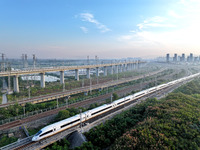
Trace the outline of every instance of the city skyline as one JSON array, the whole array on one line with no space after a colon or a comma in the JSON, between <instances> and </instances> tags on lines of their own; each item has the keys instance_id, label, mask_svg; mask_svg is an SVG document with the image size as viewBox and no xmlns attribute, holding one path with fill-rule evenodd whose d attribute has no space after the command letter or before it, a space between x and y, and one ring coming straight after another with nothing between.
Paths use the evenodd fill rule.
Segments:
<instances>
[{"instance_id":1,"label":"city skyline","mask_svg":"<svg viewBox=\"0 0 200 150\"><path fill-rule=\"evenodd\" d=\"M59 1L47 0L42 1L38 0L32 0L28 1L24 0L0 0L0 52L6 54L8 58L20 58L22 54L28 54L29 58L34 54L39 58L58 58L62 59L77 58L85 58L88 56L93 59L96 55L101 58L115 58L138 57L150 58L160 56L165 56L166 53L184 53L188 54L191 52L196 56L200 47L198 40L198 36L200 32L199 26L200 22L198 21L200 14L199 8L200 4L199 0L179 0L175 2L172 0L167 1L161 0L156 0L149 2L148 0L134 1L129 0L121 1L110 0L109 2L104 0L100 1L84 0L86 1L76 0L78 1L62 0Z\"/></svg>"}]
</instances>

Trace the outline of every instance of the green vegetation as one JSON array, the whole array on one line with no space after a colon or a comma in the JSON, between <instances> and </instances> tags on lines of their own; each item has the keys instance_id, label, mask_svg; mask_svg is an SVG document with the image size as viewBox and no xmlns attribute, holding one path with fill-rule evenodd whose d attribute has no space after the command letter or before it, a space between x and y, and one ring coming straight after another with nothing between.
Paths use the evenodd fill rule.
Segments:
<instances>
[{"instance_id":1,"label":"green vegetation","mask_svg":"<svg viewBox=\"0 0 200 150\"><path fill-rule=\"evenodd\" d=\"M199 118L200 114L200 94L194 94L199 93L200 89L200 80L195 80L175 90L175 93L169 94L166 98L159 101L155 99L150 99L143 103L138 105L130 110L126 111L105 123L98 126L92 129L87 133L85 134L88 140L94 145L102 149L109 147L114 150L119 149L123 150L124 149L190 149L192 150L200 148L200 122ZM186 92L192 95L186 95L180 92L188 91Z\"/></svg>"},{"instance_id":2,"label":"green vegetation","mask_svg":"<svg viewBox=\"0 0 200 150\"><path fill-rule=\"evenodd\" d=\"M182 93L190 95L195 94L200 94L200 80L198 79L196 79L182 86L174 91L174 92L179 93L177 92L182 92Z\"/></svg>"},{"instance_id":3,"label":"green vegetation","mask_svg":"<svg viewBox=\"0 0 200 150\"><path fill-rule=\"evenodd\" d=\"M165 99L159 100L153 99L149 99L127 111L124 112L116 116L112 119L92 129L85 134L89 142L84 143L81 147L75 149L103 149L107 148L114 149L200 149L200 123L199 119L200 113L200 94L195 94L196 92L199 93L200 89L200 81L193 81L186 85L181 87L173 93L168 95ZM187 95L180 93L183 90L189 91L191 95ZM193 88L190 88L191 84ZM189 90L185 89L188 88Z\"/></svg>"},{"instance_id":4,"label":"green vegetation","mask_svg":"<svg viewBox=\"0 0 200 150\"><path fill-rule=\"evenodd\" d=\"M69 150L69 147L70 143L65 139L62 140L57 142L56 142L44 149L47 150Z\"/></svg>"},{"instance_id":5,"label":"green vegetation","mask_svg":"<svg viewBox=\"0 0 200 150\"><path fill-rule=\"evenodd\" d=\"M30 136L35 134L42 128L40 127L36 128L27 128L28 132Z\"/></svg>"},{"instance_id":6,"label":"green vegetation","mask_svg":"<svg viewBox=\"0 0 200 150\"><path fill-rule=\"evenodd\" d=\"M90 130L90 131L85 134L88 140L92 142L92 144L100 148L101 149L108 147L114 142L116 138L118 138L129 129L131 128L139 122L145 119L145 110L146 110L148 106L150 106L156 101L158 100L154 99L149 99L144 103L135 107L116 116L112 119L105 122L105 123L98 126Z\"/></svg>"},{"instance_id":7,"label":"green vegetation","mask_svg":"<svg viewBox=\"0 0 200 150\"><path fill-rule=\"evenodd\" d=\"M113 145L112 149L155 149L187 149L196 150L200 148L200 123L199 119L200 113L200 99L196 99L190 96L180 93L171 94L167 96L166 100L162 100L160 103L156 103L152 106L148 106L145 112L145 119L137 123L133 128L129 130L116 140L114 145Z\"/></svg>"},{"instance_id":8,"label":"green vegetation","mask_svg":"<svg viewBox=\"0 0 200 150\"><path fill-rule=\"evenodd\" d=\"M9 118L15 117L21 115L23 115L24 114L24 109L25 111L26 113L35 111L36 110L40 110L46 108L52 107L56 107L57 104L56 101L51 101L47 103L40 103L36 104L26 103L25 108L25 110L24 107L25 106L22 106L16 103L15 105L10 105L9 107L5 108L0 108L0 120L3 120Z\"/></svg>"},{"instance_id":9,"label":"green vegetation","mask_svg":"<svg viewBox=\"0 0 200 150\"><path fill-rule=\"evenodd\" d=\"M17 139L16 137L11 137L9 138L8 136L4 135L0 138L0 147L2 147L9 144L14 142L18 140Z\"/></svg>"}]
</instances>

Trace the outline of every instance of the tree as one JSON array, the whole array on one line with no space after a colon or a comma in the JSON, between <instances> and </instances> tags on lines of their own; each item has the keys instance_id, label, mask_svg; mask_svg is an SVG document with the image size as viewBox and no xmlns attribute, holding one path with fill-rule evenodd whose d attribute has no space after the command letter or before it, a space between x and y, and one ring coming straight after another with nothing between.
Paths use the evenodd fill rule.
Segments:
<instances>
[{"instance_id":1,"label":"tree","mask_svg":"<svg viewBox=\"0 0 200 150\"><path fill-rule=\"evenodd\" d=\"M68 110L61 110L60 112L59 110L58 116L57 114L56 119L57 121L65 119L70 117L70 114Z\"/></svg>"},{"instance_id":2,"label":"tree","mask_svg":"<svg viewBox=\"0 0 200 150\"><path fill-rule=\"evenodd\" d=\"M117 94L115 93L113 93L113 100L117 100L119 98Z\"/></svg>"}]
</instances>

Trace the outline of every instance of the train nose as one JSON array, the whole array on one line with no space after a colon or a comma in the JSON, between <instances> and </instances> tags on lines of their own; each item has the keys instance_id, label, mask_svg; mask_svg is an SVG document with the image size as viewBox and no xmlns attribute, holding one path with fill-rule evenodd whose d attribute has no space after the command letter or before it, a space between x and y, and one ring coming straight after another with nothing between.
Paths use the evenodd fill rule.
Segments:
<instances>
[{"instance_id":1,"label":"train nose","mask_svg":"<svg viewBox=\"0 0 200 150\"><path fill-rule=\"evenodd\" d=\"M37 137L34 136L32 139L32 141L37 141Z\"/></svg>"}]
</instances>

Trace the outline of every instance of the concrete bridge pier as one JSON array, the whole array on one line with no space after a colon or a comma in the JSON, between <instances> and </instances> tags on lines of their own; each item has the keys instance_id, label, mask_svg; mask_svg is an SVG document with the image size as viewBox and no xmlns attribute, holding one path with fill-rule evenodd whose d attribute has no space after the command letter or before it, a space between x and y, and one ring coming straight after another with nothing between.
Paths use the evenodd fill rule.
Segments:
<instances>
[{"instance_id":1,"label":"concrete bridge pier","mask_svg":"<svg viewBox=\"0 0 200 150\"><path fill-rule=\"evenodd\" d=\"M116 65L115 68L115 72L117 75L118 71L118 65Z\"/></svg>"},{"instance_id":2,"label":"concrete bridge pier","mask_svg":"<svg viewBox=\"0 0 200 150\"><path fill-rule=\"evenodd\" d=\"M113 66L110 66L110 73L113 74Z\"/></svg>"},{"instance_id":3,"label":"concrete bridge pier","mask_svg":"<svg viewBox=\"0 0 200 150\"><path fill-rule=\"evenodd\" d=\"M123 70L128 71L128 64L125 64L124 67L125 69Z\"/></svg>"},{"instance_id":4,"label":"concrete bridge pier","mask_svg":"<svg viewBox=\"0 0 200 150\"><path fill-rule=\"evenodd\" d=\"M134 62L133 66L133 69L136 70L136 64Z\"/></svg>"},{"instance_id":5,"label":"concrete bridge pier","mask_svg":"<svg viewBox=\"0 0 200 150\"><path fill-rule=\"evenodd\" d=\"M79 70L77 69L75 69L75 78L78 82L79 80Z\"/></svg>"},{"instance_id":6,"label":"concrete bridge pier","mask_svg":"<svg viewBox=\"0 0 200 150\"><path fill-rule=\"evenodd\" d=\"M107 76L107 66L104 66L104 76Z\"/></svg>"},{"instance_id":7,"label":"concrete bridge pier","mask_svg":"<svg viewBox=\"0 0 200 150\"><path fill-rule=\"evenodd\" d=\"M16 77L15 75L13 79L14 85L14 92L19 93L19 86L18 79L18 75L16 75Z\"/></svg>"},{"instance_id":8,"label":"concrete bridge pier","mask_svg":"<svg viewBox=\"0 0 200 150\"><path fill-rule=\"evenodd\" d=\"M63 84L64 84L64 71L60 71L60 83Z\"/></svg>"},{"instance_id":9,"label":"concrete bridge pier","mask_svg":"<svg viewBox=\"0 0 200 150\"><path fill-rule=\"evenodd\" d=\"M135 70L135 63L133 63L132 66L132 70Z\"/></svg>"},{"instance_id":10,"label":"concrete bridge pier","mask_svg":"<svg viewBox=\"0 0 200 150\"><path fill-rule=\"evenodd\" d=\"M134 69L137 69L137 62L135 62L134 65Z\"/></svg>"},{"instance_id":11,"label":"concrete bridge pier","mask_svg":"<svg viewBox=\"0 0 200 150\"><path fill-rule=\"evenodd\" d=\"M119 72L122 72L123 70L123 65L119 65Z\"/></svg>"},{"instance_id":12,"label":"concrete bridge pier","mask_svg":"<svg viewBox=\"0 0 200 150\"><path fill-rule=\"evenodd\" d=\"M131 70L134 70L134 63L131 63Z\"/></svg>"},{"instance_id":13,"label":"concrete bridge pier","mask_svg":"<svg viewBox=\"0 0 200 150\"><path fill-rule=\"evenodd\" d=\"M87 75L87 79L90 79L90 68L87 68L86 71Z\"/></svg>"},{"instance_id":14,"label":"concrete bridge pier","mask_svg":"<svg viewBox=\"0 0 200 150\"><path fill-rule=\"evenodd\" d=\"M41 80L40 78L40 80L41 88L45 88L45 73L40 73Z\"/></svg>"},{"instance_id":15,"label":"concrete bridge pier","mask_svg":"<svg viewBox=\"0 0 200 150\"><path fill-rule=\"evenodd\" d=\"M131 71L131 64L128 64L128 70Z\"/></svg>"},{"instance_id":16,"label":"concrete bridge pier","mask_svg":"<svg viewBox=\"0 0 200 150\"><path fill-rule=\"evenodd\" d=\"M96 67L96 76L99 76L99 67Z\"/></svg>"},{"instance_id":17,"label":"concrete bridge pier","mask_svg":"<svg viewBox=\"0 0 200 150\"><path fill-rule=\"evenodd\" d=\"M140 63L137 62L137 69L141 68L140 67Z\"/></svg>"},{"instance_id":18,"label":"concrete bridge pier","mask_svg":"<svg viewBox=\"0 0 200 150\"><path fill-rule=\"evenodd\" d=\"M130 67L131 68L129 63L128 65L127 63L127 71L130 71Z\"/></svg>"},{"instance_id":19,"label":"concrete bridge pier","mask_svg":"<svg viewBox=\"0 0 200 150\"><path fill-rule=\"evenodd\" d=\"M122 71L125 72L125 64L123 64L122 67Z\"/></svg>"},{"instance_id":20,"label":"concrete bridge pier","mask_svg":"<svg viewBox=\"0 0 200 150\"><path fill-rule=\"evenodd\" d=\"M132 69L132 64L129 64L129 71L133 70Z\"/></svg>"}]
</instances>

